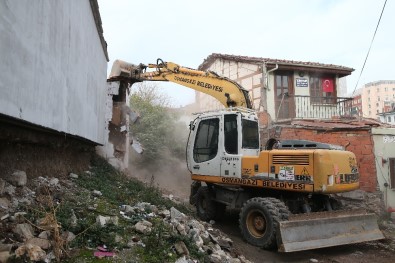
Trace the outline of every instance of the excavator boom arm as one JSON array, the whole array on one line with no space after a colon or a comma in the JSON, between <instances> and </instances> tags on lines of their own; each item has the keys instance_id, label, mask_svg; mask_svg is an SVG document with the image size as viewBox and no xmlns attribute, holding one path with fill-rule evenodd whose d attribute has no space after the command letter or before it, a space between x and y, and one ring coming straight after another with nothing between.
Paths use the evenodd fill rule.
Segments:
<instances>
[{"instance_id":1,"label":"excavator boom arm","mask_svg":"<svg viewBox=\"0 0 395 263\"><path fill-rule=\"evenodd\" d=\"M113 65L109 80L113 81L121 79L126 80L132 83L144 81L168 81L182 85L207 94L215 98L226 107L243 107L252 109L252 105L247 91L236 82L227 78L219 76L213 72L208 71L206 72L183 67L171 62L164 62L160 58L156 64L143 65L141 64L137 66L129 63L118 60L115 61ZM145 70L148 68L156 69L149 72Z\"/></svg>"}]
</instances>

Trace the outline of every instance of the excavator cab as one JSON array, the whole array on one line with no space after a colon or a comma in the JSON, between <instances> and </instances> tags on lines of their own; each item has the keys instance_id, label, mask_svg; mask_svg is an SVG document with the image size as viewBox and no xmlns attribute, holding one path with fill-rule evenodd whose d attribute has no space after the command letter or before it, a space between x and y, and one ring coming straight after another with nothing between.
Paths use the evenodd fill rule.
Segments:
<instances>
[{"instance_id":1,"label":"excavator cab","mask_svg":"<svg viewBox=\"0 0 395 263\"><path fill-rule=\"evenodd\" d=\"M191 128L187 151L188 167L193 174L204 176L221 176L226 177L241 178L241 164L242 156L248 155L258 156L259 152L259 130L258 121L256 115L244 109L231 108L215 112L211 112L201 114L194 120L190 126Z\"/></svg>"}]
</instances>

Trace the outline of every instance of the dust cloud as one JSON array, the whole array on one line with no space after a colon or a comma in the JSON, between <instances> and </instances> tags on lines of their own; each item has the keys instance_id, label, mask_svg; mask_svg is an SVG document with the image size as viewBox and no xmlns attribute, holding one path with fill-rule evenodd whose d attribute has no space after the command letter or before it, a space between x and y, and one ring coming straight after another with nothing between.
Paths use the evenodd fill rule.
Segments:
<instances>
[{"instance_id":1,"label":"dust cloud","mask_svg":"<svg viewBox=\"0 0 395 263\"><path fill-rule=\"evenodd\" d=\"M129 167L129 176L136 178L145 183L154 185L162 190L166 194L171 194L183 201L189 200L190 186L192 181L190 175L190 173L187 168L186 159L182 160L177 158L166 158L157 160L146 167L142 167L137 163L142 156L133 151L130 152Z\"/></svg>"}]
</instances>

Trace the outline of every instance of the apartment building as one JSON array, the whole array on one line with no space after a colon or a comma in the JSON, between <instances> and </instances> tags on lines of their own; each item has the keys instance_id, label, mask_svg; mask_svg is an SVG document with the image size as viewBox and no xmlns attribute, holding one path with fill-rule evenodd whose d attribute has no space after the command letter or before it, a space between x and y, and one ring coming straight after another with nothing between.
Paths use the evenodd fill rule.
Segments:
<instances>
[{"instance_id":1,"label":"apartment building","mask_svg":"<svg viewBox=\"0 0 395 263\"><path fill-rule=\"evenodd\" d=\"M379 119L379 113L387 112L392 110L391 104L395 102L395 80L381 80L379 81L371 82L366 84L359 90L361 95L362 109L362 117L372 118ZM355 96L354 100L358 98Z\"/></svg>"}]
</instances>

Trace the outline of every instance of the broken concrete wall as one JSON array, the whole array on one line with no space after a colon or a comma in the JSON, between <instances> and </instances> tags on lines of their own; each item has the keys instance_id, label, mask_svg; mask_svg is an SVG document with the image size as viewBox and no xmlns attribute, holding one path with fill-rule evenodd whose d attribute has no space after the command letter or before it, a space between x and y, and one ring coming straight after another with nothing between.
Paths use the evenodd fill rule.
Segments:
<instances>
[{"instance_id":1,"label":"broken concrete wall","mask_svg":"<svg viewBox=\"0 0 395 263\"><path fill-rule=\"evenodd\" d=\"M126 170L128 167L129 151L130 147L129 124L129 117L127 113L129 100L128 93L128 85L124 82L108 82L107 87L108 96L106 103L106 121L107 125L105 129L108 136L108 141L102 146L96 147L99 154L108 160L109 163L119 170Z\"/></svg>"},{"instance_id":2,"label":"broken concrete wall","mask_svg":"<svg viewBox=\"0 0 395 263\"><path fill-rule=\"evenodd\" d=\"M375 161L372 136L371 137L370 129L362 129L342 130L338 131L332 130L323 130L301 127L285 127L277 126L282 128L273 129L272 137L275 137L281 140L290 139L302 139L326 143L343 146L347 150L352 152L356 155L360 176L360 189L368 192L372 192L376 191L377 181Z\"/></svg>"},{"instance_id":3,"label":"broken concrete wall","mask_svg":"<svg viewBox=\"0 0 395 263\"><path fill-rule=\"evenodd\" d=\"M0 42L2 63L0 63L0 114L63 133L69 134L101 144L107 141L105 127L106 75L107 61L91 6L90 1L37 1L21 0L19 1L0 1Z\"/></svg>"}]
</instances>

